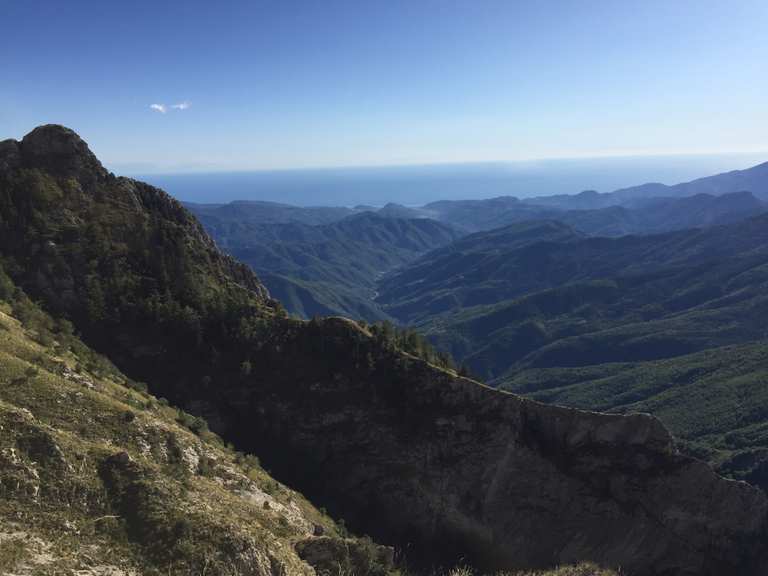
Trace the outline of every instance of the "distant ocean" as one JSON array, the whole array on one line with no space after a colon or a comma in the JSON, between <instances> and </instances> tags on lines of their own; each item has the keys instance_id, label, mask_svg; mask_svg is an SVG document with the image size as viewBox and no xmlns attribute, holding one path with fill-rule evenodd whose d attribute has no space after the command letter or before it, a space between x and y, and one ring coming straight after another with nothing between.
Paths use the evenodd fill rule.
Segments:
<instances>
[{"instance_id":1,"label":"distant ocean","mask_svg":"<svg viewBox=\"0 0 768 576\"><path fill-rule=\"evenodd\" d=\"M626 157L483 164L458 164L372 168L348 168L236 172L132 175L166 190L180 200L203 203L224 203L236 200L264 200L304 206L321 205L329 206L382 205L392 202L413 206L439 200L478 199L508 195L520 197L559 194L572 194L588 189L604 192L648 182L676 183L735 169L743 169L767 160L767 156L745 155L723 156L688 156Z\"/></svg>"}]
</instances>

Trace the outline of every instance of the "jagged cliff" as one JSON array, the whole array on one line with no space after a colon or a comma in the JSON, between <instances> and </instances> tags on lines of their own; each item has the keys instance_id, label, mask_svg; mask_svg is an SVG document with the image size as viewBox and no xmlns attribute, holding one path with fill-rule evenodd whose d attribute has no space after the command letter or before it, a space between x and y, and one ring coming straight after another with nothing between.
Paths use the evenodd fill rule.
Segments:
<instances>
[{"instance_id":1,"label":"jagged cliff","mask_svg":"<svg viewBox=\"0 0 768 576\"><path fill-rule=\"evenodd\" d=\"M248 413L252 419L235 434L273 464L279 475L320 501L337 503L336 512L375 536L392 538L428 562L438 555L448 561L457 551L488 569L502 566L531 567L588 559L624 569L628 574L690 574L761 573L767 505L764 493L746 484L721 479L705 464L677 454L672 437L656 418L646 415L612 416L541 405L455 376L397 352L378 354L375 343L361 328L343 319L327 319L308 327L304 335L281 348L285 361L273 364L269 377L231 397L232 411ZM301 354L314 342L322 342L321 357L327 359L308 368ZM353 364L347 351L356 350L359 358L376 358L372 364ZM321 473L306 475L306 465Z\"/></svg>"},{"instance_id":2,"label":"jagged cliff","mask_svg":"<svg viewBox=\"0 0 768 576\"><path fill-rule=\"evenodd\" d=\"M0 142L0 253L11 276L54 313L68 316L90 344L107 355L131 377L148 381L152 391L203 415L228 439L257 453L279 476L346 519L352 527L402 548L412 558L430 564L466 558L486 568L544 567L572 560L591 560L622 568L629 574L762 574L766 556L766 497L755 487L718 478L706 465L677 454L670 436L658 421L648 416L609 416L540 405L484 386L406 355L347 319L300 322L286 317L249 270L221 255L193 218L175 201L155 188L107 173L74 131L45 125L19 141Z\"/></svg>"}]
</instances>

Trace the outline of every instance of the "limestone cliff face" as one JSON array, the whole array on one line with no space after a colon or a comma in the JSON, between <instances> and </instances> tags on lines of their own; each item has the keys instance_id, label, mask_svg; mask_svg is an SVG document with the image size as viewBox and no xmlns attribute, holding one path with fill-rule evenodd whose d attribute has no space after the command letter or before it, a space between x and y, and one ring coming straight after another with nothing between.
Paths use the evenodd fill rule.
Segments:
<instances>
[{"instance_id":1,"label":"limestone cliff face","mask_svg":"<svg viewBox=\"0 0 768 576\"><path fill-rule=\"evenodd\" d=\"M72 130L46 125L19 142L0 142L0 253L12 278L50 310L70 318L90 345L109 356L130 377L147 381L151 391L203 414L238 447L252 449L278 475L346 519L353 530L370 533L385 544L398 544L407 556L430 565L466 558L485 568L545 567L574 560L599 561L634 575L712 574L764 574L768 502L760 490L718 477L705 464L680 456L664 427L650 416L607 416L532 403L446 372L389 347L353 322L343 319L303 322L284 317L250 271L222 255L190 214L174 200L151 186L108 174Z\"/></svg>"},{"instance_id":2,"label":"limestone cliff face","mask_svg":"<svg viewBox=\"0 0 768 576\"><path fill-rule=\"evenodd\" d=\"M408 551L426 563L455 561L463 557L488 569L551 566L584 559L623 569L628 574L761 574L764 569L767 499L757 488L718 477L707 465L678 454L668 432L657 419L647 415L606 415L538 404L450 374L397 352L380 356L367 333L346 320L329 319L305 328L323 335L322 363L302 359L302 350L316 335L306 335L280 348L286 360L278 365L278 355L270 357L270 376L242 394L230 410L248 414L248 421L240 427L241 442L250 442L279 474L348 520L349 524ZM364 361L355 368L355 358L376 358L372 369ZM308 462L316 473L305 474Z\"/></svg>"}]
</instances>

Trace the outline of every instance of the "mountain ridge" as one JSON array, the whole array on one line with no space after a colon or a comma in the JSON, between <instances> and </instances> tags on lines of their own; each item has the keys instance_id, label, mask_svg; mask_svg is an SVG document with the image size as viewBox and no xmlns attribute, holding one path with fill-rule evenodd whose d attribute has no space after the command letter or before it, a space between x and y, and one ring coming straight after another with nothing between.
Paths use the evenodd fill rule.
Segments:
<instances>
[{"instance_id":1,"label":"mountain ridge","mask_svg":"<svg viewBox=\"0 0 768 576\"><path fill-rule=\"evenodd\" d=\"M757 488L718 477L707 465L678 453L664 425L650 415L612 416L543 405L489 388L406 353L352 321L335 317L305 322L288 318L247 268L222 255L187 210L156 189L69 161L82 142L71 130L47 125L34 138L52 142L45 164L17 163L3 152L0 161L0 253L11 277L53 311L68 316L85 338L132 377L145 380L154 391L208 419L227 439L257 452L272 469L336 513L343 512L353 529L367 532L386 543L401 545L427 565L467 558L488 569L539 568L588 558L639 574L759 574L765 564L768 499Z\"/></svg>"},{"instance_id":2,"label":"mountain ridge","mask_svg":"<svg viewBox=\"0 0 768 576\"><path fill-rule=\"evenodd\" d=\"M523 221L553 219L561 220L588 234L617 236L636 233L658 233L679 229L721 224L753 216L768 211L768 162L747 169L723 173L673 185L651 183L604 193L590 190L579 193L525 198L506 196L477 200L448 200L432 202L419 207L391 203L379 208L369 206L343 207L299 207L268 202L244 201L221 205L188 204L214 235L222 222L277 223L300 222L313 225L330 223L355 214L374 212L383 216L398 218L429 218L453 226L464 233L471 233L505 226Z\"/></svg>"}]
</instances>

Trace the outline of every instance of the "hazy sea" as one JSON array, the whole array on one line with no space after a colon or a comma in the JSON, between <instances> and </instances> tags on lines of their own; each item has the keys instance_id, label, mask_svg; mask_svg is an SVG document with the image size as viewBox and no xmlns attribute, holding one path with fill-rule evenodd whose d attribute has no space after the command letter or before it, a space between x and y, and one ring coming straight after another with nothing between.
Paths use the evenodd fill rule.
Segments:
<instances>
[{"instance_id":1,"label":"hazy sea","mask_svg":"<svg viewBox=\"0 0 768 576\"><path fill-rule=\"evenodd\" d=\"M589 189L605 192L649 182L672 184L735 169L743 169L767 160L766 156L748 155L728 155L724 156L670 156L551 160L526 162L359 168L332 168L322 169L166 174L138 174L134 176L164 189L180 200L204 203L224 203L235 200L264 200L304 206L317 205L354 206L360 204L379 206L391 202L414 206L438 200L477 199L508 195L522 197L578 192Z\"/></svg>"}]
</instances>

